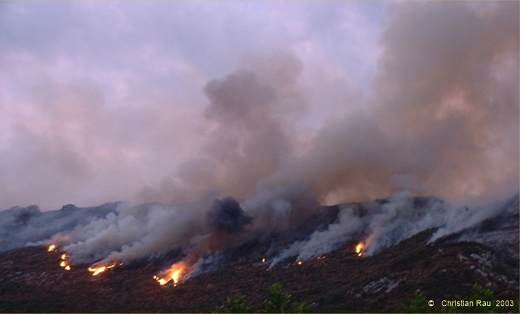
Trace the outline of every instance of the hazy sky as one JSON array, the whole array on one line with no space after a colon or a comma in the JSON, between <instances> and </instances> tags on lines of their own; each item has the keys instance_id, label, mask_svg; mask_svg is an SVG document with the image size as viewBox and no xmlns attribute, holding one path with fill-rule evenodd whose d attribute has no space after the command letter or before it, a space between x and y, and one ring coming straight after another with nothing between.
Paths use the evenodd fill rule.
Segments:
<instances>
[{"instance_id":1,"label":"hazy sky","mask_svg":"<svg viewBox=\"0 0 520 314\"><path fill-rule=\"evenodd\" d=\"M453 200L509 196L518 189L518 2L503 3L330 2L169 2L165 1L127 2L4 2L0 2L0 209L37 204L44 210L56 209L69 202L84 207L117 200L175 202L190 200L206 188L239 198L252 196L259 190L297 181L308 185L323 203L385 196L404 187L418 194L433 194Z\"/></svg>"}]
</instances>

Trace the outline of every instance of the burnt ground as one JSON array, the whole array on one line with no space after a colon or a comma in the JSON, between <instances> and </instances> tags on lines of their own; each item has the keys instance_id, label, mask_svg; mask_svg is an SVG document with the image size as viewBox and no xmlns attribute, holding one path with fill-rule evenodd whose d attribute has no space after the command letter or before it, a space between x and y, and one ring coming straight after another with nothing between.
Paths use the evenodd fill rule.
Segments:
<instances>
[{"instance_id":1,"label":"burnt ground","mask_svg":"<svg viewBox=\"0 0 520 314\"><path fill-rule=\"evenodd\" d=\"M94 278L87 270L88 265L75 265L69 272L59 267L60 252L48 252L42 247L26 247L0 253L0 311L5 312L212 312L229 297L245 295L248 301L258 311L270 285L280 282L286 292L293 295L296 305L305 301L313 312L391 312L402 311L402 305L414 298L416 289L421 289L428 299L433 299L438 307L442 299L454 300L456 296L470 296L473 283L478 283L494 292L495 299L515 300L515 307L499 309L508 312L518 312L518 277L506 268L500 266L500 255L492 248L476 242L440 242L433 245L426 243L434 230L423 232L371 257L358 257L354 252L354 241L347 244L323 258L307 261L300 265L288 262L281 267L269 270L261 263L257 252L266 244L261 241L246 243L234 251L233 258L241 260L214 271L202 274L176 286L171 285L161 286L151 277L164 268L165 260L145 261L114 268Z\"/></svg>"}]
</instances>

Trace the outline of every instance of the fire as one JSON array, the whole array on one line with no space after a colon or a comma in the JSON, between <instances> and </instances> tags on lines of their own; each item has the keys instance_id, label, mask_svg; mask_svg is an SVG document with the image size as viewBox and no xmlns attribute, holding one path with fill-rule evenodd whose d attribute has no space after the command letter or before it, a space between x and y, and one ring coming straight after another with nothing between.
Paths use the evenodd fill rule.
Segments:
<instances>
[{"instance_id":1,"label":"fire","mask_svg":"<svg viewBox=\"0 0 520 314\"><path fill-rule=\"evenodd\" d=\"M113 264L109 265L102 265L94 267L89 267L88 270L94 274L91 275L95 276L107 270L108 269L114 268L116 264Z\"/></svg>"},{"instance_id":2,"label":"fire","mask_svg":"<svg viewBox=\"0 0 520 314\"><path fill-rule=\"evenodd\" d=\"M66 270L71 270L71 268L67 261L66 260L67 256L65 253L61 255L61 259L62 261L60 263L60 267L64 268Z\"/></svg>"},{"instance_id":3,"label":"fire","mask_svg":"<svg viewBox=\"0 0 520 314\"><path fill-rule=\"evenodd\" d=\"M186 266L183 262L182 262L175 264L167 271L165 276L163 277L156 276L152 277L161 285L166 285L169 281L173 281L175 287L182 277L187 267Z\"/></svg>"},{"instance_id":4,"label":"fire","mask_svg":"<svg viewBox=\"0 0 520 314\"><path fill-rule=\"evenodd\" d=\"M361 242L356 246L355 250L357 255L361 257L362 255L363 257L363 253L362 251L364 247L364 243L362 242Z\"/></svg>"},{"instance_id":5,"label":"fire","mask_svg":"<svg viewBox=\"0 0 520 314\"><path fill-rule=\"evenodd\" d=\"M302 261L298 261L297 263L298 265L302 265Z\"/></svg>"},{"instance_id":6,"label":"fire","mask_svg":"<svg viewBox=\"0 0 520 314\"><path fill-rule=\"evenodd\" d=\"M51 252L56 250L57 246L54 244L50 245L48 248L48 252Z\"/></svg>"},{"instance_id":7,"label":"fire","mask_svg":"<svg viewBox=\"0 0 520 314\"><path fill-rule=\"evenodd\" d=\"M262 258L262 263L265 263L266 259L264 258Z\"/></svg>"}]
</instances>

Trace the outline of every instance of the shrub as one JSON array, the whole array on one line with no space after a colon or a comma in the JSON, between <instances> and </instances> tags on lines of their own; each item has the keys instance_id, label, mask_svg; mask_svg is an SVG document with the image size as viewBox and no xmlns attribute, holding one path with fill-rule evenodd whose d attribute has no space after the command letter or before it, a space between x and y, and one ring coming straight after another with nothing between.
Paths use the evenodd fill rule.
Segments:
<instances>
[{"instance_id":1,"label":"shrub","mask_svg":"<svg viewBox=\"0 0 520 314\"><path fill-rule=\"evenodd\" d=\"M415 298L411 301L410 305L403 305L403 311L407 313L425 313L429 312L430 309L428 307L427 301L422 292L420 289L417 289L415 294Z\"/></svg>"},{"instance_id":2,"label":"shrub","mask_svg":"<svg viewBox=\"0 0 520 314\"><path fill-rule=\"evenodd\" d=\"M242 296L244 295L233 298L228 298L227 301L227 306L222 305L222 306L217 307L216 312L219 313L252 313L254 308L247 306L245 296Z\"/></svg>"},{"instance_id":3,"label":"shrub","mask_svg":"<svg viewBox=\"0 0 520 314\"><path fill-rule=\"evenodd\" d=\"M295 308L292 307L293 299L291 295L284 293L281 284L277 283L268 288L268 297L262 303L262 309L264 313L303 313L308 312L308 306L304 303ZM216 313L249 313L253 312L253 308L247 305L245 296L244 295L233 298L228 298L227 305L217 306Z\"/></svg>"}]
</instances>

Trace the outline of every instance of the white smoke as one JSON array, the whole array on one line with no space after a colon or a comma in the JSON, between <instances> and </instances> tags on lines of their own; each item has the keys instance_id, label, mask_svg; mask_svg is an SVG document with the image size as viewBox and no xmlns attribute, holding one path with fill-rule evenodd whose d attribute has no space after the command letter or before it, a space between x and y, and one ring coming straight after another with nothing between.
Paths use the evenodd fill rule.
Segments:
<instances>
[{"instance_id":1,"label":"white smoke","mask_svg":"<svg viewBox=\"0 0 520 314\"><path fill-rule=\"evenodd\" d=\"M40 245L42 240L46 240L52 237L56 240L62 238L64 234L71 232L74 228L86 225L116 211L119 203L108 203L96 207L78 208L72 205L68 205L59 210L43 212L35 205L30 206L26 208L14 207L0 212L0 251L12 249L30 244L36 244Z\"/></svg>"},{"instance_id":2,"label":"white smoke","mask_svg":"<svg viewBox=\"0 0 520 314\"><path fill-rule=\"evenodd\" d=\"M264 190L256 197L242 201L241 204L229 197L222 199L214 199L214 194L209 193L194 202L170 206L154 203L132 206L122 202L114 211L101 218L84 225L77 225L71 232L58 234L67 240L61 241L62 250L68 253L72 263L82 263L109 264L132 261L162 254L174 249L181 249L185 254L189 254L197 266L197 259L208 259L209 255L217 253L245 233L284 228L297 222L317 208L317 203L305 187L296 183L270 191ZM47 242L54 241L55 237Z\"/></svg>"},{"instance_id":3,"label":"white smoke","mask_svg":"<svg viewBox=\"0 0 520 314\"><path fill-rule=\"evenodd\" d=\"M62 249L70 254L72 262L89 262L100 261L100 263L109 264L113 262L127 262L154 254L160 254L166 250L179 247L186 248L189 244L188 240L204 231L204 219L200 216L197 203L168 206L157 204L152 204L133 207L124 206L119 207L117 213L111 213L104 218L93 222L86 226L76 228L70 235L70 242Z\"/></svg>"},{"instance_id":4,"label":"white smoke","mask_svg":"<svg viewBox=\"0 0 520 314\"><path fill-rule=\"evenodd\" d=\"M519 195L518 193L507 200L499 201L472 208L467 207L459 210L447 212L445 216L445 224L435 232L430 240L432 242L442 237L474 227L486 219L495 217L504 213L513 202L518 202Z\"/></svg>"},{"instance_id":5,"label":"white smoke","mask_svg":"<svg viewBox=\"0 0 520 314\"><path fill-rule=\"evenodd\" d=\"M340 210L337 222L329 225L326 230L313 232L307 240L295 242L271 260L270 268L288 258L294 257L298 260L305 261L330 252L338 248L348 241L353 240L361 240L365 242L364 255L369 256L394 245L422 231L432 228L439 228L432 236L430 242L447 235L477 226L486 219L499 215L506 210L509 204L518 198L518 194L506 201L497 202L484 206L455 208L450 204L436 198L415 198L410 191L402 191L392 195L382 205L378 202L366 202L348 205Z\"/></svg>"}]
</instances>

